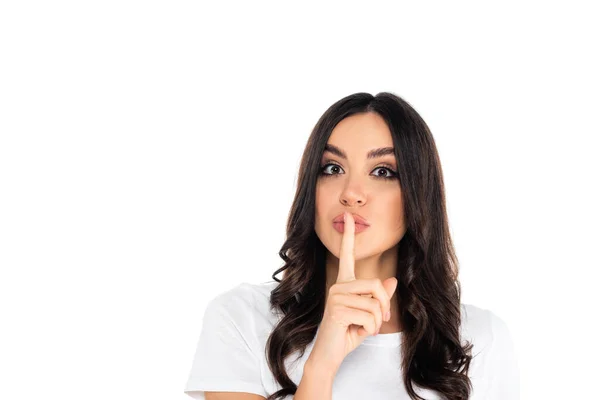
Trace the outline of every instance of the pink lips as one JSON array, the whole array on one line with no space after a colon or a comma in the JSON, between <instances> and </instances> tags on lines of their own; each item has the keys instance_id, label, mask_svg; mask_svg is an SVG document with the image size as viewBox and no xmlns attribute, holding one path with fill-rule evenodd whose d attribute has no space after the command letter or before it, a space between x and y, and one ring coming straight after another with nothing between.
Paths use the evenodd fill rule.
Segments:
<instances>
[{"instance_id":1,"label":"pink lips","mask_svg":"<svg viewBox=\"0 0 600 400\"><path fill-rule=\"evenodd\" d=\"M334 229L340 233L344 233L344 226L345 226L344 222L334 222L333 225ZM355 223L355 234L362 232L368 228L369 226L361 224Z\"/></svg>"},{"instance_id":2,"label":"pink lips","mask_svg":"<svg viewBox=\"0 0 600 400\"><path fill-rule=\"evenodd\" d=\"M355 222L355 234L362 232L367 229L369 225L367 221L359 215L352 213L352 216ZM333 226L338 232L343 233L344 231L344 214L342 213L336 217L333 221Z\"/></svg>"}]
</instances>

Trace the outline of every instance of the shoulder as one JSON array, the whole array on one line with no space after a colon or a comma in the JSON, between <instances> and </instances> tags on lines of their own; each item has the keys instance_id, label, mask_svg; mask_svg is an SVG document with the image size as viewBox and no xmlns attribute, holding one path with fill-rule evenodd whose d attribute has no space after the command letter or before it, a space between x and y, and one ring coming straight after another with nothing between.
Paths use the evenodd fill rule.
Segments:
<instances>
[{"instance_id":1,"label":"shoulder","mask_svg":"<svg viewBox=\"0 0 600 400\"><path fill-rule=\"evenodd\" d=\"M461 330L463 337L473 344L473 355L477 358L479 362L496 362L498 358L516 357L514 344L512 335L508 326L502 317L490 310L469 304L461 304L462 312Z\"/></svg>"},{"instance_id":2,"label":"shoulder","mask_svg":"<svg viewBox=\"0 0 600 400\"><path fill-rule=\"evenodd\" d=\"M519 399L520 376L518 357L513 337L507 324L504 319L493 311L467 304L462 304L463 317L461 328L465 339L469 340L473 345L472 353L473 357L469 372L475 388L475 393L487 399Z\"/></svg>"},{"instance_id":3,"label":"shoulder","mask_svg":"<svg viewBox=\"0 0 600 400\"><path fill-rule=\"evenodd\" d=\"M264 306L270 304L270 296L271 292L279 282L272 281L260 283L252 283L244 282L222 292L217 295L209 301L209 306L216 308L221 308L231 313L236 314L240 312L245 312L254 310L260 313L264 312Z\"/></svg>"},{"instance_id":4,"label":"shoulder","mask_svg":"<svg viewBox=\"0 0 600 400\"><path fill-rule=\"evenodd\" d=\"M200 392L202 399L204 391L229 392L246 392L267 396L262 380L265 363L263 334L269 332L271 321L269 314L271 283L263 284L254 284L245 282L226 289L209 300L204 313L200 337L185 393Z\"/></svg>"},{"instance_id":5,"label":"shoulder","mask_svg":"<svg viewBox=\"0 0 600 400\"><path fill-rule=\"evenodd\" d=\"M215 320L219 320L221 324L227 324L238 331L245 336L255 337L259 339L269 334L273 327L277 323L278 315L270 308L270 296L271 292L279 283L275 281L267 281L269 282L255 283L243 282L220 293L210 300L206 308L204 320L205 323L212 324Z\"/></svg>"},{"instance_id":6,"label":"shoulder","mask_svg":"<svg viewBox=\"0 0 600 400\"><path fill-rule=\"evenodd\" d=\"M494 342L504 338L508 335L510 335L508 327L504 319L494 312L488 309L483 308L470 304L461 303L461 324L463 332L466 336L476 340L482 344L489 346Z\"/></svg>"}]
</instances>

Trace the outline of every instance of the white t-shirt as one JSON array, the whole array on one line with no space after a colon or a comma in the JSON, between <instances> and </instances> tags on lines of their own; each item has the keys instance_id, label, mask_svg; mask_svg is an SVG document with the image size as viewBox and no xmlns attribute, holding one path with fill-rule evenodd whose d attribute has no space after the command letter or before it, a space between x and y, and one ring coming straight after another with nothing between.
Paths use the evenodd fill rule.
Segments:
<instances>
[{"instance_id":1,"label":"white t-shirt","mask_svg":"<svg viewBox=\"0 0 600 400\"><path fill-rule=\"evenodd\" d=\"M212 299L205 310L201 333L191 371L184 392L195 399L205 399L204 391L242 392L259 394L265 398L282 388L274 378L267 364L265 353L266 341L281 315L270 310L269 295L279 282L272 281L259 284L242 283ZM461 340L473 343L473 357L469 371L473 389L470 400L519 400L519 371L513 342L506 324L491 311L461 303ZM401 332L366 337L355 350L348 354L340 366L333 384L332 400L377 399L410 399L401 378ZM307 346L304 356L297 360L299 351L285 359L286 371L295 384L299 385L302 376L304 364L311 353L315 340ZM440 393L414 386L416 393L427 399L442 399ZM286 399L294 399L290 394Z\"/></svg>"}]
</instances>

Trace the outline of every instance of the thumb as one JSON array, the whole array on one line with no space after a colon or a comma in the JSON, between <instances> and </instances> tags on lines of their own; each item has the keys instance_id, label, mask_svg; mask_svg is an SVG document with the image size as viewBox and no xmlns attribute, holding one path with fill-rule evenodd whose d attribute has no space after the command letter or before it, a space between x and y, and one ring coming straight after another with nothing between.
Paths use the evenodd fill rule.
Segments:
<instances>
[{"instance_id":1,"label":"thumb","mask_svg":"<svg viewBox=\"0 0 600 400\"><path fill-rule=\"evenodd\" d=\"M387 279L382 283L390 299L393 295L397 287L398 281L395 277L392 277Z\"/></svg>"}]
</instances>

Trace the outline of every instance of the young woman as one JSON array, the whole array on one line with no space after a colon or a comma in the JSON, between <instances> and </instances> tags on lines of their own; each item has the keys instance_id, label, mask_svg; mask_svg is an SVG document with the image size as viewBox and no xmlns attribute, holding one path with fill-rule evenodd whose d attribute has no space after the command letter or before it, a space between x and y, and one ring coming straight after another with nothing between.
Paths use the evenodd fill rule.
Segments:
<instances>
[{"instance_id":1,"label":"young woman","mask_svg":"<svg viewBox=\"0 0 600 400\"><path fill-rule=\"evenodd\" d=\"M461 303L458 263L449 232L441 165L432 134L420 115L403 99L386 92L373 96L364 92L350 95L333 104L316 123L302 157L297 189L287 224L287 238L279 253L285 264L272 275L273 281L260 284L243 283L211 300L205 312L201 336L185 392L194 398L211 400L432 399L514 400L519 398L519 376L512 338L504 321L489 310ZM275 278L282 271L282 280Z\"/></svg>"}]
</instances>

